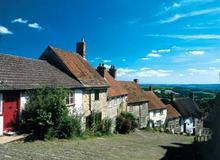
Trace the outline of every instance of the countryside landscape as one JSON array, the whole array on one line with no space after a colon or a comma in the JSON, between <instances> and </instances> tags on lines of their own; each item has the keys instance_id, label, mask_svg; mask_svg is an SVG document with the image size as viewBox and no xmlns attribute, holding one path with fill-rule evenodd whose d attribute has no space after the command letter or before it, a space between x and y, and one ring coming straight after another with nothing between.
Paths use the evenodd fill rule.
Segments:
<instances>
[{"instance_id":1,"label":"countryside landscape","mask_svg":"<svg viewBox=\"0 0 220 160\"><path fill-rule=\"evenodd\" d=\"M163 160L207 160L220 159L220 54L220 5L219 0L141 0L137 1L129 0L94 1L84 0L30 0L0 0L0 160Z\"/></svg>"}]
</instances>

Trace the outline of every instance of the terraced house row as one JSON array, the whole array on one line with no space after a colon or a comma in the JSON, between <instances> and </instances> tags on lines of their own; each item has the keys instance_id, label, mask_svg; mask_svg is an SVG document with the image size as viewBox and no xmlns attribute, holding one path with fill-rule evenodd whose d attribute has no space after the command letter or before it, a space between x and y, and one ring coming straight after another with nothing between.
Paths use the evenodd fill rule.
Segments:
<instances>
[{"instance_id":1,"label":"terraced house row","mask_svg":"<svg viewBox=\"0 0 220 160\"><path fill-rule=\"evenodd\" d=\"M182 132L186 131L187 125L185 126L186 122L191 122L190 125L195 128L194 117L186 117L187 119L181 118L181 112L176 108L170 105L172 111L167 113L167 106L157 97L153 91L144 92L140 87L136 78L132 81L120 81L116 80L116 69L113 64L109 69L105 68L104 64L99 64L95 70L86 59L86 44L84 39L76 44L76 53L67 51L50 46L42 53L38 60L14 56L6 54L0 54L0 135L3 135L4 132L15 131L22 111L24 108L28 98L26 92L29 90L34 90L43 86L52 87L61 87L70 89L69 97L66 98L67 107L69 108L70 114L77 113L83 115L81 120L83 128L90 127L89 118L92 112L98 113L101 118L107 117L111 118L114 124L117 115L124 111L134 113L136 117L140 128L147 127L148 123L150 127L165 125L165 124L169 119L169 128L176 131L175 129L177 125L172 126L172 120L181 121L185 127L181 130ZM191 103L191 108L194 107ZM180 109L182 107L177 105ZM193 112L198 111L194 109Z\"/></svg>"}]
</instances>

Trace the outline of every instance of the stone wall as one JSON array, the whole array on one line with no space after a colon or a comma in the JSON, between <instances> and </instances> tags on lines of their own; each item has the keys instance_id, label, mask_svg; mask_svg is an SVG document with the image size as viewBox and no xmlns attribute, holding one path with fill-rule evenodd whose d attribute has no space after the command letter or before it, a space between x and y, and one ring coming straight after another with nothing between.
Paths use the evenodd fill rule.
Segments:
<instances>
[{"instance_id":1,"label":"stone wall","mask_svg":"<svg viewBox=\"0 0 220 160\"><path fill-rule=\"evenodd\" d=\"M175 133L180 133L181 132L180 119L181 118L175 118L171 119L168 119L167 122L167 128L170 132Z\"/></svg>"},{"instance_id":2,"label":"stone wall","mask_svg":"<svg viewBox=\"0 0 220 160\"><path fill-rule=\"evenodd\" d=\"M94 89L90 90L89 89L85 89L83 92L83 113L82 124L82 128L84 129L86 125L86 117L90 115L91 113L91 111L100 112L102 113L102 118L107 117L107 90L105 89L99 89L99 100L95 100L95 91Z\"/></svg>"},{"instance_id":3,"label":"stone wall","mask_svg":"<svg viewBox=\"0 0 220 160\"><path fill-rule=\"evenodd\" d=\"M132 113L136 116L138 120L139 128L143 128L147 126L148 120L148 104L147 102L145 103L140 103L132 104L128 104L128 112Z\"/></svg>"}]
</instances>

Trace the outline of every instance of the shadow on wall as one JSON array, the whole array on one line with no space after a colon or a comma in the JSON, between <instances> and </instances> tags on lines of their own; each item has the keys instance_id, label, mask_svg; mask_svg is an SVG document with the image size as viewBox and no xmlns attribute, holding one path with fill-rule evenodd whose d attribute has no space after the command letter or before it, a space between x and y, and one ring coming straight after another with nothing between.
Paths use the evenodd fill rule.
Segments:
<instances>
[{"instance_id":1,"label":"shadow on wall","mask_svg":"<svg viewBox=\"0 0 220 160\"><path fill-rule=\"evenodd\" d=\"M162 147L162 148L167 150L163 158L160 159L163 160L196 160L197 154L195 146L195 144L189 144L175 143L171 143L176 146L159 146Z\"/></svg>"}]
</instances>

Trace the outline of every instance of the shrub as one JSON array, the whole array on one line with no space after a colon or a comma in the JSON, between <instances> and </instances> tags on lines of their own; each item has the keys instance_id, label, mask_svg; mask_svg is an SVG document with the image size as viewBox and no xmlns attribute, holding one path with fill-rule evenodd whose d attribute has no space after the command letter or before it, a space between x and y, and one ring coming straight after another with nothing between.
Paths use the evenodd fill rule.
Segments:
<instances>
[{"instance_id":1,"label":"shrub","mask_svg":"<svg viewBox=\"0 0 220 160\"><path fill-rule=\"evenodd\" d=\"M107 134L107 135L111 134L112 120L108 118L104 118L101 122L101 131L103 134Z\"/></svg>"},{"instance_id":2,"label":"shrub","mask_svg":"<svg viewBox=\"0 0 220 160\"><path fill-rule=\"evenodd\" d=\"M28 101L25 108L22 112L22 116L20 126L20 131L27 133L32 133L34 138L45 140L43 139L60 138L70 138L71 136L80 134L80 125L79 121L76 117L74 118L69 116L69 112L67 107L65 103L65 99L67 96L69 91L61 88L44 88L40 89L34 90L28 93Z\"/></svg>"},{"instance_id":3,"label":"shrub","mask_svg":"<svg viewBox=\"0 0 220 160\"><path fill-rule=\"evenodd\" d=\"M96 136L109 135L111 133L112 121L111 119L106 117L107 118L101 119L101 113L99 112L95 112L93 111L89 118L91 122L88 122L91 124L91 128L86 132L89 133L93 136L96 135Z\"/></svg>"},{"instance_id":4,"label":"shrub","mask_svg":"<svg viewBox=\"0 0 220 160\"><path fill-rule=\"evenodd\" d=\"M125 134L131 132L129 131L134 131L138 126L135 116L131 113L126 112L122 112L118 117L117 115L116 122L116 131L121 134Z\"/></svg>"}]
</instances>

